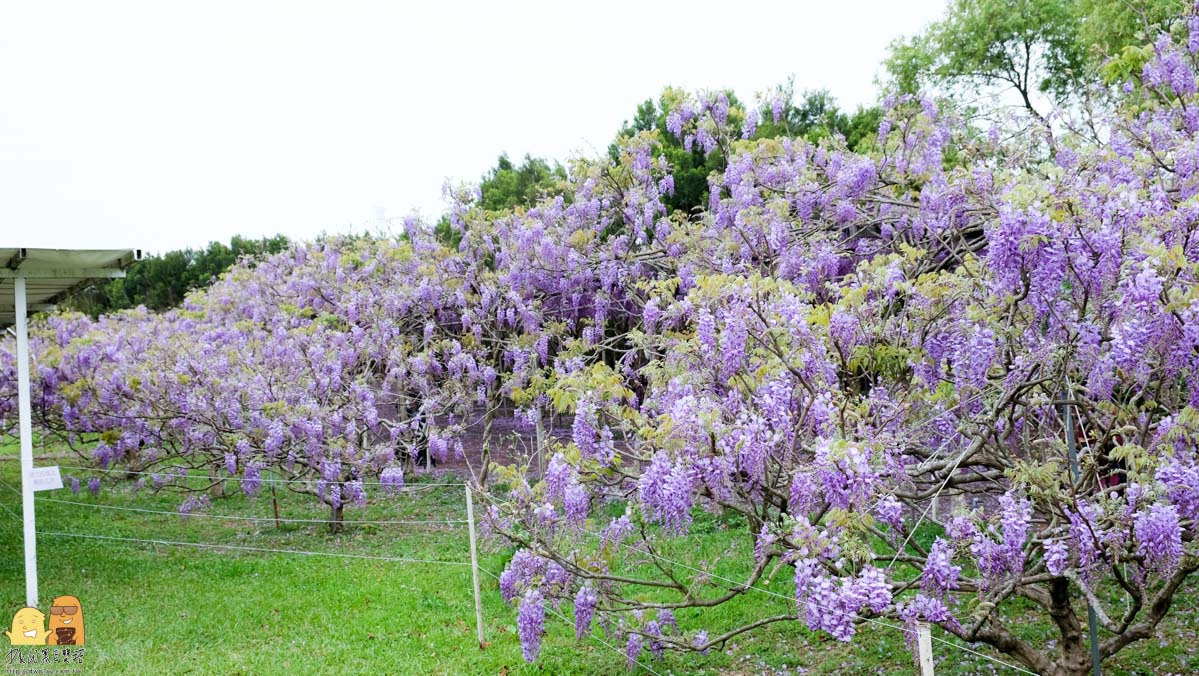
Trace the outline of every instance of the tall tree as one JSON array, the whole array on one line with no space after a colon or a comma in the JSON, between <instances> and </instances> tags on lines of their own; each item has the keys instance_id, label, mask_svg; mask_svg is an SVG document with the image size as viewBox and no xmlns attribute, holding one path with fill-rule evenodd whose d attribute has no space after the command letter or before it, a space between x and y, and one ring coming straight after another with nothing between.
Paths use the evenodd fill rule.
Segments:
<instances>
[{"instance_id":1,"label":"tall tree","mask_svg":"<svg viewBox=\"0 0 1199 676\"><path fill-rule=\"evenodd\" d=\"M754 138L802 137L813 142L838 134L844 137L848 148L852 150L859 150L864 142L875 137L882 118L882 111L878 106L860 107L852 115L840 109L835 99L827 89L803 91L796 100L793 83L789 81L779 88L775 97L768 101L764 101L759 111L759 118L763 121L755 127Z\"/></svg>"},{"instance_id":2,"label":"tall tree","mask_svg":"<svg viewBox=\"0 0 1199 676\"><path fill-rule=\"evenodd\" d=\"M945 17L914 37L894 43L886 66L894 86L903 93L913 93L928 86L1012 89L1018 93L1026 109L1035 116L1042 117L1034 103L1034 96L1040 91L1062 100L1081 86L1085 69L1085 53L1079 40L1080 17L1072 0L952 0Z\"/></svg>"},{"instance_id":3,"label":"tall tree","mask_svg":"<svg viewBox=\"0 0 1199 676\"><path fill-rule=\"evenodd\" d=\"M980 88L1015 91L1028 111L1039 118L1042 113L1034 102L1037 94L1042 92L1059 105L1097 79L1099 71L1110 58L1120 56L1124 50L1151 42L1154 36L1180 23L1188 4L1183 0L998 0L952 0L943 19L914 36L894 42L886 66L892 90L910 95L929 87L945 88L952 92Z\"/></svg>"},{"instance_id":4,"label":"tall tree","mask_svg":"<svg viewBox=\"0 0 1199 676\"><path fill-rule=\"evenodd\" d=\"M1100 64L1109 57L1116 56L1127 47L1152 42L1155 34L1169 31L1185 13L1188 4L1187 0L1122 0L1116 3L1109 0L1077 0L1077 10L1081 18L1079 25L1078 38L1091 64Z\"/></svg>"},{"instance_id":5,"label":"tall tree","mask_svg":"<svg viewBox=\"0 0 1199 676\"><path fill-rule=\"evenodd\" d=\"M677 88L667 87L657 100L647 99L639 105L632 119L624 122L609 150L610 157L615 163L619 157L619 146L621 139L628 139L641 132L656 131L661 144L660 151L672 170L674 193L666 197L666 205L671 210L681 210L688 213L707 203L709 175L724 168L724 153L719 150L707 155L699 144L686 144L683 139L670 132L668 124L668 116L685 98L685 93ZM730 123L739 125L745 116L733 92L725 92Z\"/></svg>"},{"instance_id":6,"label":"tall tree","mask_svg":"<svg viewBox=\"0 0 1199 676\"><path fill-rule=\"evenodd\" d=\"M714 109L726 109L720 116L722 131L730 135L759 139L785 137L801 137L813 142L838 134L846 138L847 145L853 150L865 139L876 135L882 111L876 107L860 108L851 115L841 110L828 90L805 91L796 99L793 84L789 82L779 88L772 100L764 101L751 117L759 123L748 124L749 110L730 90L712 95ZM641 132L656 131L662 157L666 160L673 178L674 193L666 198L668 208L689 213L708 203L710 175L724 170L726 149L718 147L709 153L695 138L688 142L688 134L676 134L671 128L671 114L679 112L685 97L681 90L667 87L657 100L647 99L639 105L633 118L624 123L609 151L612 161L618 160L620 141Z\"/></svg>"},{"instance_id":7,"label":"tall tree","mask_svg":"<svg viewBox=\"0 0 1199 676\"><path fill-rule=\"evenodd\" d=\"M495 165L480 180L478 205L486 212L496 213L515 208L531 206L539 199L548 195L561 194L567 177L566 169L556 161L551 165L549 161L526 154L520 165L514 165L506 152L499 156ZM434 227L435 236L443 243L456 247L461 242L461 234L451 226L451 220L448 215L443 215Z\"/></svg>"},{"instance_id":8,"label":"tall tree","mask_svg":"<svg viewBox=\"0 0 1199 676\"><path fill-rule=\"evenodd\" d=\"M496 166L486 175L480 185L481 205L487 211L500 211L519 206L529 206L547 194L560 192L558 185L568 177L565 170L557 161L551 165L546 159L530 157L527 153L520 165L514 165L505 152L498 158Z\"/></svg>"},{"instance_id":9,"label":"tall tree","mask_svg":"<svg viewBox=\"0 0 1199 676\"><path fill-rule=\"evenodd\" d=\"M289 241L283 234L268 238L254 239L235 235L228 245L213 241L204 249L186 249L169 251L160 255L151 255L130 269L125 278L86 286L63 304L68 307L95 316L108 312L142 306L158 311L178 306L190 291L208 286L243 256L257 256L278 253L289 245Z\"/></svg>"}]
</instances>

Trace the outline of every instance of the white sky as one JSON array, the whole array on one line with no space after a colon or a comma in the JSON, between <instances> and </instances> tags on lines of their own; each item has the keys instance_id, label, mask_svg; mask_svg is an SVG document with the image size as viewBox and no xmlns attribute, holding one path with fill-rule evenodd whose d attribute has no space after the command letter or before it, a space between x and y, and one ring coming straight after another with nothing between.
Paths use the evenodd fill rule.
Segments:
<instances>
[{"instance_id":1,"label":"white sky","mask_svg":"<svg viewBox=\"0 0 1199 676\"><path fill-rule=\"evenodd\" d=\"M745 100L794 74L797 90L827 87L845 108L874 101L876 76L890 39L914 32L940 15L945 0L762 2L436 2L417 8L400 2L230 3L25 2L0 0L0 245L84 247L131 246L158 252L243 235L285 234L300 239L326 232L362 231L382 206L392 218L417 210L430 220L441 212L444 179L475 181L505 150L516 160L526 153L556 159L601 153L638 103L670 84L690 89L731 87Z\"/></svg>"}]
</instances>

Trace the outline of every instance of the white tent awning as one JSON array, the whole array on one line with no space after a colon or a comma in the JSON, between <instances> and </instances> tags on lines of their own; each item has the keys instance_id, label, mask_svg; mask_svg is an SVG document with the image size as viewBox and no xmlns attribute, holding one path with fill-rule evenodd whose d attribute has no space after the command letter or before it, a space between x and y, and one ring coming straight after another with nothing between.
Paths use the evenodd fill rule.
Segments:
<instances>
[{"instance_id":1,"label":"white tent awning","mask_svg":"<svg viewBox=\"0 0 1199 676\"><path fill-rule=\"evenodd\" d=\"M13 279L20 277L26 278L26 294L30 311L42 310L66 297L81 285L93 279L123 277L125 268L142 257L141 249L76 250L26 248L0 248L0 327L14 324L15 318Z\"/></svg>"}]
</instances>

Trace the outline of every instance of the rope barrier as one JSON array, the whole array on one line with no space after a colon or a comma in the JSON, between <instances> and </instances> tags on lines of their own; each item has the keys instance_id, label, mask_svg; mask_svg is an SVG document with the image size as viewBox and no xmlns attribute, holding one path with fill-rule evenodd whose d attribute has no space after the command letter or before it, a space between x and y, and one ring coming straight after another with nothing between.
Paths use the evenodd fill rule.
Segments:
<instances>
[{"instance_id":1,"label":"rope barrier","mask_svg":"<svg viewBox=\"0 0 1199 676\"><path fill-rule=\"evenodd\" d=\"M0 507L6 512L12 516L12 518L18 521L22 521L21 517L18 515L6 505L0 502Z\"/></svg>"},{"instance_id":2,"label":"rope barrier","mask_svg":"<svg viewBox=\"0 0 1199 676\"><path fill-rule=\"evenodd\" d=\"M283 523L329 523L332 519L276 518L272 516L260 516L220 515L195 512L191 513L184 513L173 511L104 505L77 501L39 497L38 502L46 502L82 506L99 509L166 515L184 517L193 517L250 521L267 521ZM404 525L442 525L465 524L467 520L356 520L346 519L336 522L347 524Z\"/></svg>"},{"instance_id":3,"label":"rope barrier","mask_svg":"<svg viewBox=\"0 0 1199 676\"><path fill-rule=\"evenodd\" d=\"M280 518L276 520L273 516L257 516L219 515L200 513L185 514L173 511L103 505L84 502L44 497L38 497L37 501L84 506L101 509L178 516L254 521L277 521L281 523L328 523L330 519L312 519ZM338 523L370 525L450 525L466 524L466 520L445 519L447 520L344 520ZM19 491L5 481L0 480L0 484L17 495L21 495Z\"/></svg>"},{"instance_id":4,"label":"rope barrier","mask_svg":"<svg viewBox=\"0 0 1199 676\"><path fill-rule=\"evenodd\" d=\"M182 478L192 478L244 482L286 484L319 484L323 480L295 479L284 479L265 477L257 479L247 479L243 477L210 477L188 474ZM135 471L122 469L105 469L85 466L59 465L61 469L70 469L82 471L165 477L177 476L166 470L158 472ZM455 487L460 488L469 484L461 482L453 483L438 482L432 483L407 484L391 489L400 491L411 490L418 490L443 487ZM364 485L384 486L389 485L379 481L365 481L359 481ZM188 472L197 468L175 467ZM340 483L338 482L324 482L328 483Z\"/></svg>"},{"instance_id":5,"label":"rope barrier","mask_svg":"<svg viewBox=\"0 0 1199 676\"><path fill-rule=\"evenodd\" d=\"M470 562L434 560L403 557L390 557L373 555L341 553L269 548L222 544L172 541L167 540L132 538L91 534L44 531L37 531L39 535L58 537L69 537L171 546L180 546L210 549L221 549L267 553L277 553L310 556L320 556L404 563L414 563L457 566L470 566Z\"/></svg>"},{"instance_id":6,"label":"rope barrier","mask_svg":"<svg viewBox=\"0 0 1199 676\"><path fill-rule=\"evenodd\" d=\"M459 566L471 566L468 562L356 554L285 549L209 543L186 542L157 539L133 538L82 533L72 533L52 531L38 531L39 535L54 537L68 537L119 542L241 551L384 561L388 562ZM662 562L705 575L736 586L785 600L789 603L798 602L795 598L753 585L744 585L739 581L646 551L640 552ZM986 654L933 635L932 640L983 658L1005 667L1027 674L1034 673L1018 666L1010 664ZM176 515L176 512L95 505L81 502L44 498L39 499L44 501L129 511ZM855 614L856 618L863 621L907 633L903 626ZM618 648L591 632L590 637L620 654L625 654ZM569 625L570 620L552 608L546 607L550 612ZM643 662L633 661L655 676L661 675ZM808 599L808 603L825 610L841 612ZM1 502L0 506L16 520L20 520L19 516ZM269 517L241 517L234 516L226 518L247 518L257 520L273 520ZM578 530L598 539L603 536L585 529ZM1 484L13 492L19 494L11 485L0 479ZM478 568L485 573L498 581L499 577L488 570ZM483 493L490 502L499 505L491 496ZM221 518L224 515L202 515ZM628 549L628 545L616 543Z\"/></svg>"}]
</instances>

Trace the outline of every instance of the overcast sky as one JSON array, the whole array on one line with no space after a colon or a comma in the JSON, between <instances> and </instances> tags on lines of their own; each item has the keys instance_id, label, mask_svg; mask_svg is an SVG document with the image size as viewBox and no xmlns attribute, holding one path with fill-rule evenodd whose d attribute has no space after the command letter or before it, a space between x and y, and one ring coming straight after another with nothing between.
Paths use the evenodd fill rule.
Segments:
<instances>
[{"instance_id":1,"label":"overcast sky","mask_svg":"<svg viewBox=\"0 0 1199 676\"><path fill-rule=\"evenodd\" d=\"M873 102L879 66L891 38L915 32L941 14L944 0L849 2L524 2L435 2L419 8L401 2L233 3L7 2L0 3L0 246L138 247L157 252L243 235L285 234L294 238L365 229L381 206L391 218L417 211L430 220L442 212L441 188L446 178L475 181L506 150L514 159L529 154L557 159L602 153L623 120L630 118L639 102L672 84L690 89L732 88L745 100L794 74L798 89L827 87L846 108Z\"/></svg>"}]
</instances>

